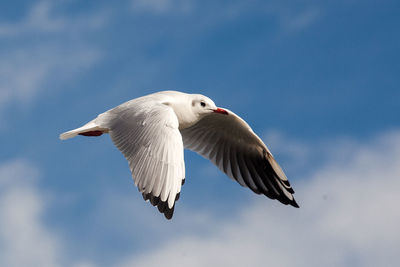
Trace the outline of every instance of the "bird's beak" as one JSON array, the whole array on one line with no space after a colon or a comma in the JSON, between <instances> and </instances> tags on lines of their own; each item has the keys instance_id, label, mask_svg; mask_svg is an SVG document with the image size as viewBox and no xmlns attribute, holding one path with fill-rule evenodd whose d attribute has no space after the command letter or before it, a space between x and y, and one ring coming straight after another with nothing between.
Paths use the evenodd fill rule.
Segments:
<instances>
[{"instance_id":1,"label":"bird's beak","mask_svg":"<svg viewBox=\"0 0 400 267\"><path fill-rule=\"evenodd\" d=\"M228 113L225 109L219 108L217 108L213 110L213 112L222 114L227 115L228 115Z\"/></svg>"}]
</instances>

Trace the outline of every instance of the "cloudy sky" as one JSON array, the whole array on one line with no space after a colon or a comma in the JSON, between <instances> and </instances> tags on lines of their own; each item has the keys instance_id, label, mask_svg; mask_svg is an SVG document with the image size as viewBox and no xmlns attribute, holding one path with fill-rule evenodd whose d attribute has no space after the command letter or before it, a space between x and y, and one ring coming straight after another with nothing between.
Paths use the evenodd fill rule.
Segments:
<instances>
[{"instance_id":1,"label":"cloudy sky","mask_svg":"<svg viewBox=\"0 0 400 267\"><path fill-rule=\"evenodd\" d=\"M138 0L113 2L66 0L56 1L2 1L0 8L0 266L323 266L396 266L400 245L400 150L400 21L398 1L260 1ZM300 209L294 209L257 195L233 182L207 161L190 151L185 152L187 179L172 220L168 221L144 200L133 184L126 161L107 136L92 138L79 137L62 142L57 138L60 133L80 126L106 110L135 97L166 89L206 94L220 106L229 108L244 118L266 143L287 174L295 190Z\"/></svg>"}]
</instances>

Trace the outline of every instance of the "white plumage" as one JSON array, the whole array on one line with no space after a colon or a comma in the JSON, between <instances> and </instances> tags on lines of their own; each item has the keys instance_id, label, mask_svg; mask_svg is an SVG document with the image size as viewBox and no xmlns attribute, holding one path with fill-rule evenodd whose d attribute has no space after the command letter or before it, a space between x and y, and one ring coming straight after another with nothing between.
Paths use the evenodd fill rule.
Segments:
<instances>
[{"instance_id":1,"label":"white plumage","mask_svg":"<svg viewBox=\"0 0 400 267\"><path fill-rule=\"evenodd\" d=\"M109 133L112 140L128 161L135 184L143 195L144 200L148 200L162 212L168 219L172 218L176 200L178 199L185 176L184 156L183 151L184 147L198 153L212 162L222 171L241 185L249 188L257 194L263 194L273 199L277 199L283 203L298 207L293 197L294 192L285 175L266 146L245 121L229 110L216 107L213 101L207 97L197 94L188 94L175 91L164 91L131 100L101 114L96 118L79 128L61 134L60 139L64 140L78 135L93 136L98 136L104 133Z\"/></svg>"}]
</instances>

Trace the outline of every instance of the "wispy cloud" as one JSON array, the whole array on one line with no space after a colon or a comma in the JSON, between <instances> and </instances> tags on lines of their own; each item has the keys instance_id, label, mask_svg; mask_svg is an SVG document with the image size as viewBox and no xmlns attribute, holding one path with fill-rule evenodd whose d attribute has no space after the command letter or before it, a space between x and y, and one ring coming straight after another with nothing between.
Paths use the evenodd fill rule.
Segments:
<instances>
[{"instance_id":1,"label":"wispy cloud","mask_svg":"<svg viewBox=\"0 0 400 267\"><path fill-rule=\"evenodd\" d=\"M132 0L132 8L133 12L141 14L164 15L169 15L174 16L179 14L188 15L199 15L204 6L208 6L211 12L201 15L202 20L208 20L208 22L203 22L204 25L213 25L209 21L233 20L251 14L255 14L268 16L275 20L280 30L287 34L297 32L307 28L317 21L322 14L321 9L314 1L300 1L295 3L284 1L262 1L258 0L248 1L231 1L222 3L213 1L181 0Z\"/></svg>"},{"instance_id":2,"label":"wispy cloud","mask_svg":"<svg viewBox=\"0 0 400 267\"><path fill-rule=\"evenodd\" d=\"M312 143L308 143L292 138L277 130L270 130L263 135L263 139L273 154L278 158L280 162L285 164L284 166L287 171L298 173L303 173L302 177L306 176L305 173L313 172L313 166L318 166L327 162L332 162L340 160L344 162L354 157L356 152L360 149L361 144L348 137L342 136L327 140L313 140Z\"/></svg>"},{"instance_id":3,"label":"wispy cloud","mask_svg":"<svg viewBox=\"0 0 400 267\"><path fill-rule=\"evenodd\" d=\"M114 218L118 218L118 229L134 239L145 234L147 240L158 240L147 245L147 249L128 251L121 260L113 261L116 266L174 266L179 265L202 266L210 265L231 266L263 266L267 264L277 266L381 266L394 266L400 241L400 234L397 228L400 223L400 212L398 208L400 184L400 131L380 135L372 141L364 143L353 142L352 154L346 155L349 151L341 145L335 146L333 141L329 149L331 155L324 164L314 164L311 178L293 182L301 209L286 207L276 202L256 198L239 212L223 217L203 211L192 211L183 206L180 213L186 214L184 220L167 222L161 227L155 222L150 223L146 218L159 215L135 197L121 197L109 195L97 204L93 214L103 230L109 227L116 228ZM78 261L65 249L66 243L42 220L48 211L47 206L49 194L40 189L37 183L38 171L31 163L21 160L15 160L0 165L0 210L2 226L0 232L0 265L11 266L31 265L50 266L67 264L78 266L102 266L101 262L89 257L87 261ZM139 204L136 209L127 203ZM165 229L169 229L170 233L165 235Z\"/></svg>"},{"instance_id":4,"label":"wispy cloud","mask_svg":"<svg viewBox=\"0 0 400 267\"><path fill-rule=\"evenodd\" d=\"M321 12L319 8L311 7L304 10L303 10L293 16L289 18L286 18L282 17L284 27L289 31L298 31L306 28L314 23L321 16Z\"/></svg>"},{"instance_id":5,"label":"wispy cloud","mask_svg":"<svg viewBox=\"0 0 400 267\"><path fill-rule=\"evenodd\" d=\"M74 31L78 30L81 31L86 29L99 28L105 23L107 17L104 12L100 12L89 14L85 14L85 16L68 17L54 13L55 5L53 2L41 0L37 2L28 10L26 14L21 20L11 23L4 22L0 24L0 38L12 37L20 35L29 35L41 33L60 33L60 31Z\"/></svg>"},{"instance_id":6,"label":"wispy cloud","mask_svg":"<svg viewBox=\"0 0 400 267\"><path fill-rule=\"evenodd\" d=\"M228 221L218 222L211 218L206 224L213 230L213 234L204 236L195 233L177 238L138 257L127 259L121 266L133 266L145 264L149 266L174 266L179 265L202 266L212 265L227 266L263 266L267 265L278 266L394 266L397 261L397 249L400 244L400 235L397 227L400 223L400 212L397 206L399 200L400 178L400 132L383 135L369 143L361 145L348 160L333 159L321 166L315 166L312 178L296 183L296 196L302 208L296 210L258 200ZM341 151L333 151L333 154L340 155Z\"/></svg>"},{"instance_id":7,"label":"wispy cloud","mask_svg":"<svg viewBox=\"0 0 400 267\"><path fill-rule=\"evenodd\" d=\"M1 220L0 235L0 265L3 266L66 266L66 262L71 266L94 266L88 261L77 261L75 257L68 258L65 252L64 242L57 233L51 229L44 219L49 208L49 204L54 202L51 195L47 192L41 189L38 183L41 175L38 169L29 161L22 159L14 159L0 164L0 216Z\"/></svg>"},{"instance_id":8,"label":"wispy cloud","mask_svg":"<svg viewBox=\"0 0 400 267\"><path fill-rule=\"evenodd\" d=\"M270 1L264 5L263 9L269 16L274 17L277 21L279 26L282 33L287 34L298 32L307 28L308 27L313 25L322 15L322 10L320 6L316 3L312 1L300 1L294 4L290 1L289 2L283 1Z\"/></svg>"},{"instance_id":9,"label":"wispy cloud","mask_svg":"<svg viewBox=\"0 0 400 267\"><path fill-rule=\"evenodd\" d=\"M107 16L102 12L95 13L85 16L74 16L70 17L54 12L54 4L47 1L41 1L34 4L20 20L12 23L0 23L0 39L6 40L1 50L0 55L2 59L0 63L0 115L9 104L24 104L29 103L53 81L64 81L73 78L82 71L87 69L100 59L101 53L99 49L88 42L84 35L87 31L98 29L104 22Z\"/></svg>"},{"instance_id":10,"label":"wispy cloud","mask_svg":"<svg viewBox=\"0 0 400 267\"><path fill-rule=\"evenodd\" d=\"M167 14L186 13L190 12L192 9L195 1L189 0L134 0L130 3L132 3L132 11L139 13L161 14Z\"/></svg>"},{"instance_id":11,"label":"wispy cloud","mask_svg":"<svg viewBox=\"0 0 400 267\"><path fill-rule=\"evenodd\" d=\"M4 104L13 101L26 103L32 100L36 94L44 90L45 85L53 75L59 80L63 80L79 73L73 70L83 70L91 65L99 59L99 52L85 47L77 47L73 49L65 47L64 48L51 46L45 47L34 46L28 49L17 49L10 51L7 55L3 55L0 64L0 85L1 93L0 104ZM61 53L60 49L64 50Z\"/></svg>"},{"instance_id":12,"label":"wispy cloud","mask_svg":"<svg viewBox=\"0 0 400 267\"><path fill-rule=\"evenodd\" d=\"M0 265L5 266L27 266L31 265L44 266L59 266L59 240L47 230L42 220L43 212L45 209L45 200L35 186L38 173L37 169L28 162L21 160L14 160L0 165L0 211L1 217L0 240Z\"/></svg>"}]
</instances>

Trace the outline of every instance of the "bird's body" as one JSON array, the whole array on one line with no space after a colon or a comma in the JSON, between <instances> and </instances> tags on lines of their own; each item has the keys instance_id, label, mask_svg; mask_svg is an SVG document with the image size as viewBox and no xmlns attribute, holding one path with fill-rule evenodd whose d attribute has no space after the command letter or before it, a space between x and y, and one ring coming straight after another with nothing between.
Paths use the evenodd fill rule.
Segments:
<instances>
[{"instance_id":1,"label":"bird's body","mask_svg":"<svg viewBox=\"0 0 400 267\"><path fill-rule=\"evenodd\" d=\"M186 148L194 151L213 162L216 166L233 179L258 194L263 194L273 199L277 199L283 203L298 207L293 197L294 192L285 175L262 140L255 134L247 123L231 111L216 107L212 100L202 95L185 93L174 91L163 91L131 100L105 112L83 126L60 135L60 139L67 139L77 135L92 136L98 136L104 133L109 133L113 142L128 160L133 179L144 199L148 200L162 212L168 219L172 218L175 202L178 198L185 178L185 171L183 150Z\"/></svg>"}]
</instances>

